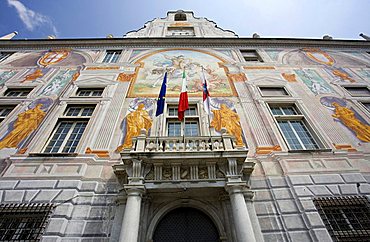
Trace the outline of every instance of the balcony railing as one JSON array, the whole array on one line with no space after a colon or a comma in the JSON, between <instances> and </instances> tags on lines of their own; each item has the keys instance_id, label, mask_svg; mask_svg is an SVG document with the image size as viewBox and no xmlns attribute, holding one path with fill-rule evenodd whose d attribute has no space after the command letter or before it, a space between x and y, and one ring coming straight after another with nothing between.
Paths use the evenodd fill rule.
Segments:
<instances>
[{"instance_id":1,"label":"balcony railing","mask_svg":"<svg viewBox=\"0 0 370 242\"><path fill-rule=\"evenodd\" d=\"M213 136L191 136L187 137L182 136L172 137L146 137L145 132L144 132L139 136L133 139L133 145L131 150L124 150L124 152L181 152L224 151L240 150L244 150L247 148L244 146L236 146L235 142L235 138L229 135Z\"/></svg>"}]
</instances>

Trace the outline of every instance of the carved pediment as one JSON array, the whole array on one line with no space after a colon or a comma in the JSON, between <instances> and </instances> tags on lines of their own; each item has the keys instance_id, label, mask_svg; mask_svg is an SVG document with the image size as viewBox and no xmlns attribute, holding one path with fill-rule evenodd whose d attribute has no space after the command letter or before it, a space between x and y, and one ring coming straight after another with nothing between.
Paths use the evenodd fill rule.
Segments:
<instances>
[{"instance_id":1,"label":"carved pediment","mask_svg":"<svg viewBox=\"0 0 370 242\"><path fill-rule=\"evenodd\" d=\"M85 86L92 85L102 85L100 86L112 85L116 84L116 77L117 75L112 74L110 75L98 75L100 76L92 75L81 75L75 82L78 86L82 86L87 85Z\"/></svg>"}]
</instances>

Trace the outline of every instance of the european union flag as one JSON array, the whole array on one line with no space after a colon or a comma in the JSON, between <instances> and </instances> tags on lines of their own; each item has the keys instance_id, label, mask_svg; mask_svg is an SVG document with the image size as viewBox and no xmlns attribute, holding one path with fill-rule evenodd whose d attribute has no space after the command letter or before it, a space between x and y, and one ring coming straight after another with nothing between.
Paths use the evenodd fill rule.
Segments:
<instances>
[{"instance_id":1,"label":"european union flag","mask_svg":"<svg viewBox=\"0 0 370 242\"><path fill-rule=\"evenodd\" d=\"M164 76L163 82L161 87L157 102L157 105L156 116L163 114L165 105L166 85L167 87L167 71Z\"/></svg>"}]
</instances>

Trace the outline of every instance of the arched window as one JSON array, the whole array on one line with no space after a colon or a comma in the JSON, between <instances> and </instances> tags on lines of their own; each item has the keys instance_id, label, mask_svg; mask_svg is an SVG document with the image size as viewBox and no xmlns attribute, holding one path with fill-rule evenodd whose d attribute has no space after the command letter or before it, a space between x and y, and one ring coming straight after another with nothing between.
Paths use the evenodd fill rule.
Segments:
<instances>
[{"instance_id":1,"label":"arched window","mask_svg":"<svg viewBox=\"0 0 370 242\"><path fill-rule=\"evenodd\" d=\"M186 21L187 20L186 15L187 14L182 13L179 13L175 14L175 21Z\"/></svg>"}]
</instances>

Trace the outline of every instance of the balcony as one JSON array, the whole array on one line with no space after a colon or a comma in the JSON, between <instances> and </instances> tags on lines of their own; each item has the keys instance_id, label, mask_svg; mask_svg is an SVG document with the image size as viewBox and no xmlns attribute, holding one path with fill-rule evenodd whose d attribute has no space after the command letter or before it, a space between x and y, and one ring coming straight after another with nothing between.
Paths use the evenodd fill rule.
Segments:
<instances>
[{"instance_id":1,"label":"balcony","mask_svg":"<svg viewBox=\"0 0 370 242\"><path fill-rule=\"evenodd\" d=\"M221 136L174 137L147 137L144 129L139 136L133 139L133 144L131 149L124 149L121 153L122 163L113 167L116 174L123 184L134 183L144 183L148 186L160 183L167 183L190 182L193 187L196 183L213 182L214 185L223 186L226 179L234 177L238 179L249 175L253 170L254 162L246 162L248 147L237 147L233 137L223 132Z\"/></svg>"}]
</instances>

